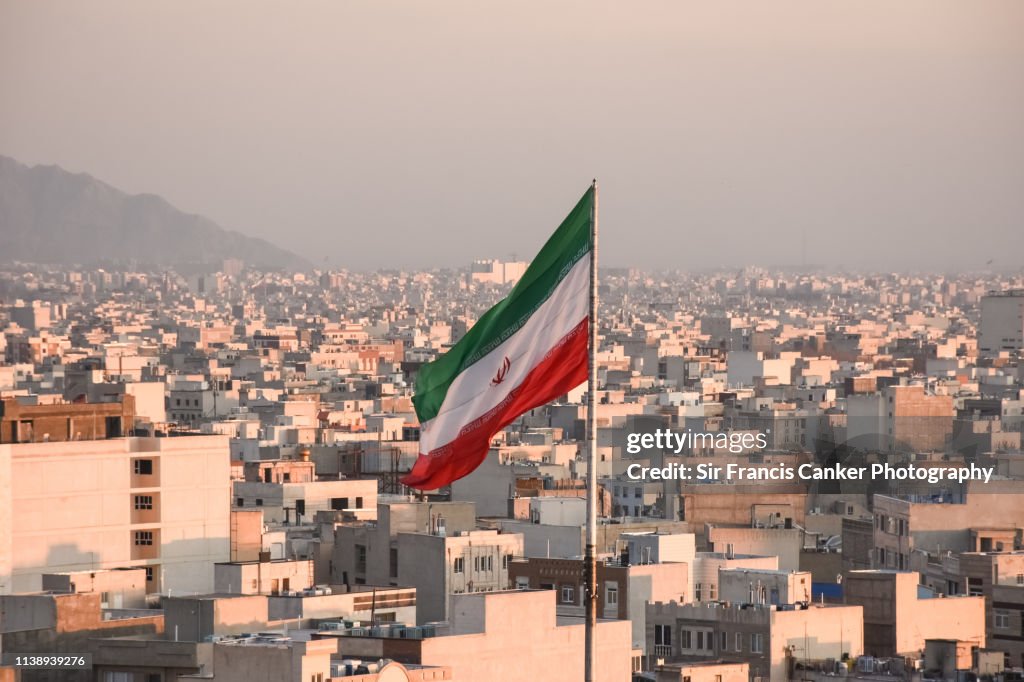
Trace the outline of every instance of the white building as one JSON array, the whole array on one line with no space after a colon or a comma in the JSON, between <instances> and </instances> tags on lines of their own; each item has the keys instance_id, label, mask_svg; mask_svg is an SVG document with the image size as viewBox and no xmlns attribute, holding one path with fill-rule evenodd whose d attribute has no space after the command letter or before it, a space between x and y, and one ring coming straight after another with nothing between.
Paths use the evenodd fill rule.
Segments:
<instances>
[{"instance_id":1,"label":"white building","mask_svg":"<svg viewBox=\"0 0 1024 682\"><path fill-rule=\"evenodd\" d=\"M214 589L212 563L229 560L230 463L226 436L193 436L169 438L137 438L0 445L0 594L41 590L41 574L122 567L146 567L148 592L173 591L205 592Z\"/></svg>"},{"instance_id":2,"label":"white building","mask_svg":"<svg viewBox=\"0 0 1024 682\"><path fill-rule=\"evenodd\" d=\"M993 292L981 298L981 320L979 328L978 351L983 356L996 356L1003 351L1016 351L1024 349L1024 290L1017 289L1003 292Z\"/></svg>"}]
</instances>

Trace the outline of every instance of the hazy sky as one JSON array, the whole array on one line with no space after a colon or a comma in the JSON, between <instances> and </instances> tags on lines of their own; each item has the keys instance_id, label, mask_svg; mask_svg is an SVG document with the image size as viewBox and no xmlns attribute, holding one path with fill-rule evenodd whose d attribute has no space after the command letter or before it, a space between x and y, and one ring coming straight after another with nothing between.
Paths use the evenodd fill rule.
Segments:
<instances>
[{"instance_id":1,"label":"hazy sky","mask_svg":"<svg viewBox=\"0 0 1024 682\"><path fill-rule=\"evenodd\" d=\"M803 232L808 261L835 266L979 268L991 257L1001 267L1020 266L1024 252L1024 3L1019 0L871 0L598 2L509 1L151 2L0 0L0 154L90 173L126 191L159 193L184 211L202 213L226 227L271 240L323 264L351 267L461 265L476 257L531 256L596 175L601 184L602 263L659 267L800 263Z\"/></svg>"}]
</instances>

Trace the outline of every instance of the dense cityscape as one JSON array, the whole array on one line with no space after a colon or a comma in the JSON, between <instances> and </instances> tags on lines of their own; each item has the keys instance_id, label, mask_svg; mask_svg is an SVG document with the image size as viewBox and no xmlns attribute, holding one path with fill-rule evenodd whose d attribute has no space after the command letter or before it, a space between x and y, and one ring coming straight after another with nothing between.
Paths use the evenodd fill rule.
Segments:
<instances>
[{"instance_id":1,"label":"dense cityscape","mask_svg":"<svg viewBox=\"0 0 1024 682\"><path fill-rule=\"evenodd\" d=\"M451 347L524 275L525 262L485 260L461 268L412 271L266 270L229 258L215 268L5 266L0 280L0 680L254 682L582 679L587 384L527 413L496 435L480 468L443 489L421 492L401 484L418 456L419 425L412 402L417 371ZM989 271L970 274L833 272L806 267L685 272L601 269L597 359L598 679L697 682L856 679L1021 679L1024 675L1024 275ZM712 472L800 467L813 472L875 465L882 470L987 470L984 480L912 477L858 480L735 479ZM691 466L712 474L689 479L636 477L636 471ZM82 657L67 667L13 657ZM723 440L682 437L697 434L726 434Z\"/></svg>"}]
</instances>

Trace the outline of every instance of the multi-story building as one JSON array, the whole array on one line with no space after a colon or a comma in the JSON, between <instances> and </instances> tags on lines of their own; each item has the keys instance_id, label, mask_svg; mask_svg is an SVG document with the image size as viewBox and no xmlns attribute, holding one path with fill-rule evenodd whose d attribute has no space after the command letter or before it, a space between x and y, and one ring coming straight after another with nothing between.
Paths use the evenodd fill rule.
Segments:
<instances>
[{"instance_id":1,"label":"multi-story building","mask_svg":"<svg viewBox=\"0 0 1024 682\"><path fill-rule=\"evenodd\" d=\"M230 481L227 437L217 436L191 436L168 438L126 438L69 442L43 442L0 445L0 593L39 590L43 573L142 566L147 571L147 591L210 591L213 587L212 563L229 560Z\"/></svg>"},{"instance_id":2,"label":"multi-story building","mask_svg":"<svg viewBox=\"0 0 1024 682\"><path fill-rule=\"evenodd\" d=\"M134 422L135 396L123 394L118 401L95 403L63 403L24 404L13 398L0 400L0 444L90 440L122 437L129 433Z\"/></svg>"},{"instance_id":3,"label":"multi-story building","mask_svg":"<svg viewBox=\"0 0 1024 682\"><path fill-rule=\"evenodd\" d=\"M509 568L513 558L524 555L522 534L475 529L474 506L470 503L415 503L403 502L378 504L378 519L375 524L341 525L336 529L332 563L333 582L348 585L370 584L412 586L419 593L417 622L439 621L448 619L450 597L457 594L503 590L510 586Z\"/></svg>"},{"instance_id":4,"label":"multi-story building","mask_svg":"<svg viewBox=\"0 0 1024 682\"><path fill-rule=\"evenodd\" d=\"M996 356L1003 352L1016 352L1024 349L1024 290L1015 289L1001 292L992 292L981 298L981 319L978 331L978 352L984 356Z\"/></svg>"},{"instance_id":5,"label":"multi-story building","mask_svg":"<svg viewBox=\"0 0 1024 682\"><path fill-rule=\"evenodd\" d=\"M604 618L630 620L632 624L634 648L642 649L645 645L645 603L652 601L688 601L689 567L687 563L654 563L638 565L623 565L617 562L597 562L598 614ZM585 616L584 596L583 561L573 559L523 558L513 560L509 568L509 576L514 586L520 589L548 589L556 591L560 615Z\"/></svg>"},{"instance_id":6,"label":"multi-story building","mask_svg":"<svg viewBox=\"0 0 1024 682\"><path fill-rule=\"evenodd\" d=\"M268 475L272 481L266 482L259 480L234 481L233 486L234 506L238 509L262 508L265 523L299 523L312 520L317 511L329 511L374 509L376 505L378 483L376 479L351 479L318 481L310 480L290 481L291 473L300 474L307 471L301 468L293 472L282 472L278 466L279 482L275 482L273 474ZM272 470L269 464L261 469L261 473ZM285 473L290 477L285 481Z\"/></svg>"},{"instance_id":7,"label":"multi-story building","mask_svg":"<svg viewBox=\"0 0 1024 682\"><path fill-rule=\"evenodd\" d=\"M986 642L985 613L985 599L980 596L941 597L919 587L919 575L915 572L884 570L860 570L847 573L842 584L846 603L863 607L865 653L877 657L909 656L918 657L923 653L926 639L952 639L972 642L983 649Z\"/></svg>"},{"instance_id":8,"label":"multi-story building","mask_svg":"<svg viewBox=\"0 0 1024 682\"><path fill-rule=\"evenodd\" d=\"M834 674L836 662L854 659L863 653L864 629L861 606L809 604L725 603L686 604L656 602L647 605L647 650L652 653L648 665L652 668L661 663L722 660L748 664L751 681L787 680L797 663L820 668L831 663Z\"/></svg>"}]
</instances>

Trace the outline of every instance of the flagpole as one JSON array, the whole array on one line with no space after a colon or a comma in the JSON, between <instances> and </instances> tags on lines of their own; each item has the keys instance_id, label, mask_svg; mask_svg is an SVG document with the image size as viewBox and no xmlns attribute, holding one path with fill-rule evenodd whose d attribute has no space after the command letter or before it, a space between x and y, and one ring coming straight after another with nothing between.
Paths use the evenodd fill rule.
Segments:
<instances>
[{"instance_id":1,"label":"flagpole","mask_svg":"<svg viewBox=\"0 0 1024 682\"><path fill-rule=\"evenodd\" d=\"M592 197L590 226L592 246L590 268L590 276L588 366L589 372L587 398L587 511L584 571L585 584L584 595L585 619L585 682L593 682L596 667L595 634L598 601L596 555L597 529L597 428L596 413L597 367L596 363L598 291L597 279L598 247L598 189L596 178L592 185Z\"/></svg>"}]
</instances>

